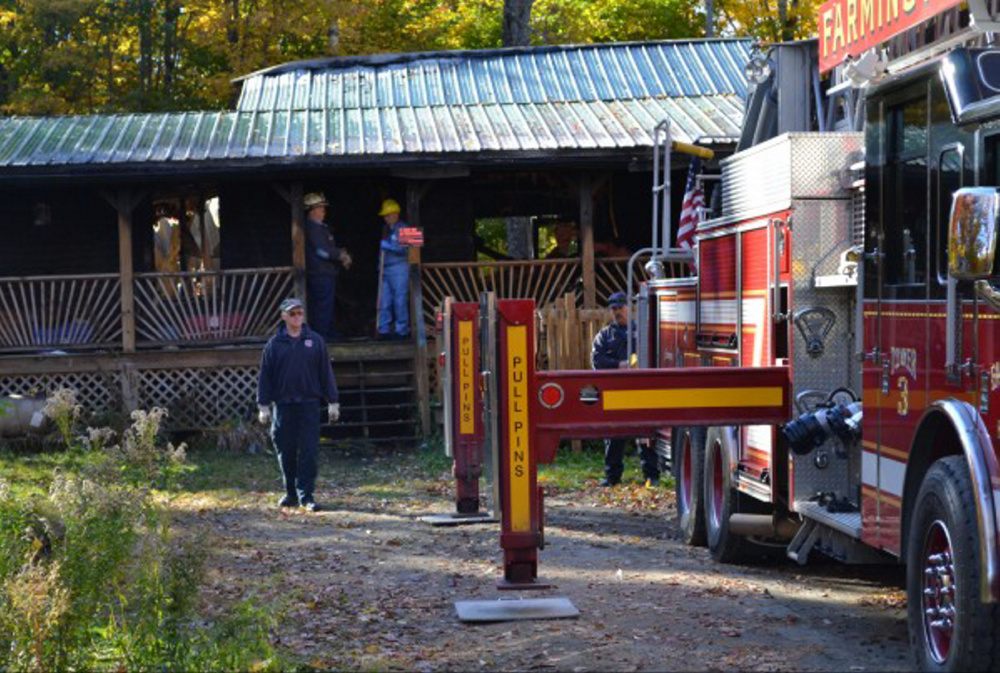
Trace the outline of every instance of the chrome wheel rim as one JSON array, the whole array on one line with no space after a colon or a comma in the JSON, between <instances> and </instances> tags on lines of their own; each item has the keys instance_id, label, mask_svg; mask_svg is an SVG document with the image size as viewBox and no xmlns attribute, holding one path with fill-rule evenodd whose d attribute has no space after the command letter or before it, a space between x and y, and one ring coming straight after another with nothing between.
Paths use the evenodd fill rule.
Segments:
<instances>
[{"instance_id":1,"label":"chrome wheel rim","mask_svg":"<svg viewBox=\"0 0 1000 673\"><path fill-rule=\"evenodd\" d=\"M691 444L689 435L685 434L682 445L680 473L681 477L680 500L681 513L686 513L690 510L690 506L692 495L691 472L692 471L690 454L691 448Z\"/></svg>"},{"instance_id":2,"label":"chrome wheel rim","mask_svg":"<svg viewBox=\"0 0 1000 673\"><path fill-rule=\"evenodd\" d=\"M931 525L926 533L922 556L922 609L925 640L932 659L939 665L948 659L953 638L956 613L955 576L953 554L949 531L944 521L936 520Z\"/></svg>"},{"instance_id":3,"label":"chrome wheel rim","mask_svg":"<svg viewBox=\"0 0 1000 673\"><path fill-rule=\"evenodd\" d=\"M721 447L718 442L714 442L710 450L711 457L710 466L712 477L712 487L710 491L711 502L709 508L713 529L719 529L722 518L724 481L723 476L721 456Z\"/></svg>"}]
</instances>

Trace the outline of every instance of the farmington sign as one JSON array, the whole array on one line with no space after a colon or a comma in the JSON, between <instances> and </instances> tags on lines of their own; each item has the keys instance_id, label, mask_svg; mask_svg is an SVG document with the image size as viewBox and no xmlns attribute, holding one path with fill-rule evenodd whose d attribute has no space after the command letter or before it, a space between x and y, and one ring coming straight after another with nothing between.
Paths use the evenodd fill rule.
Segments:
<instances>
[{"instance_id":1,"label":"farmington sign","mask_svg":"<svg viewBox=\"0 0 1000 673\"><path fill-rule=\"evenodd\" d=\"M960 4L961 0L829 0L820 6L818 14L819 58L819 71L825 72L842 63L847 55L855 56L950 7Z\"/></svg>"}]
</instances>

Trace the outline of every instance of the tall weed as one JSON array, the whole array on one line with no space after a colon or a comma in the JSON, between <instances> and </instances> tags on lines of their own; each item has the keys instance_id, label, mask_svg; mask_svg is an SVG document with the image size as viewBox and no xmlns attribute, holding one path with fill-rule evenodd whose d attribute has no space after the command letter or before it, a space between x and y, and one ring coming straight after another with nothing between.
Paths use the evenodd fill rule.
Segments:
<instances>
[{"instance_id":1,"label":"tall weed","mask_svg":"<svg viewBox=\"0 0 1000 673\"><path fill-rule=\"evenodd\" d=\"M185 458L185 446L174 447L159 436L165 410L134 411L131 425L117 437L110 430L91 427L76 445L94 455L89 468L76 475L55 473L44 497L15 497L8 485L0 481L0 670L83 668L238 669L280 667L270 643L268 614L249 604L240 605L221 620L206 625L197 614L197 600L210 541L198 533L179 535L152 489L171 484ZM79 414L71 397L63 394L48 408L59 431L73 433Z\"/></svg>"}]
</instances>

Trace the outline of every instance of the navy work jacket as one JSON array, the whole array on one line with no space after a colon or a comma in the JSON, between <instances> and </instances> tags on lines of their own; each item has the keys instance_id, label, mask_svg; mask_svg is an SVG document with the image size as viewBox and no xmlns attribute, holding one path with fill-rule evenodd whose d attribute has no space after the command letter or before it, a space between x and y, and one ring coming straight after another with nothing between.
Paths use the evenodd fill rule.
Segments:
<instances>
[{"instance_id":1,"label":"navy work jacket","mask_svg":"<svg viewBox=\"0 0 1000 673\"><path fill-rule=\"evenodd\" d=\"M591 358L593 369L619 369L619 363L628 359L628 333L625 326L620 326L613 321L599 331L593 342Z\"/></svg>"},{"instance_id":2,"label":"navy work jacket","mask_svg":"<svg viewBox=\"0 0 1000 673\"><path fill-rule=\"evenodd\" d=\"M334 236L327 224L308 218L305 224L307 242L307 272L310 274L332 276L338 276L341 266L340 258L341 250L336 244Z\"/></svg>"},{"instance_id":3,"label":"navy work jacket","mask_svg":"<svg viewBox=\"0 0 1000 673\"><path fill-rule=\"evenodd\" d=\"M269 340L263 351L258 382L258 404L310 402L324 400L328 403L338 402L338 392L326 344L321 336L304 324L299 338L292 338L282 323L277 334Z\"/></svg>"}]
</instances>

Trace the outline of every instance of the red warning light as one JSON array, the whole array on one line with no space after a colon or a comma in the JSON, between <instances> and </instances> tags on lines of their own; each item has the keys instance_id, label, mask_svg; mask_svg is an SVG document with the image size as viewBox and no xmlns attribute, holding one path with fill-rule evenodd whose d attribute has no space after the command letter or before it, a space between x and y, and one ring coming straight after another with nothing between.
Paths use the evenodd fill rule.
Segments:
<instances>
[{"instance_id":1,"label":"red warning light","mask_svg":"<svg viewBox=\"0 0 1000 673\"><path fill-rule=\"evenodd\" d=\"M564 400L564 392L561 386L555 383L549 383L542 386L539 391L539 401L545 408L552 409L561 405Z\"/></svg>"}]
</instances>

